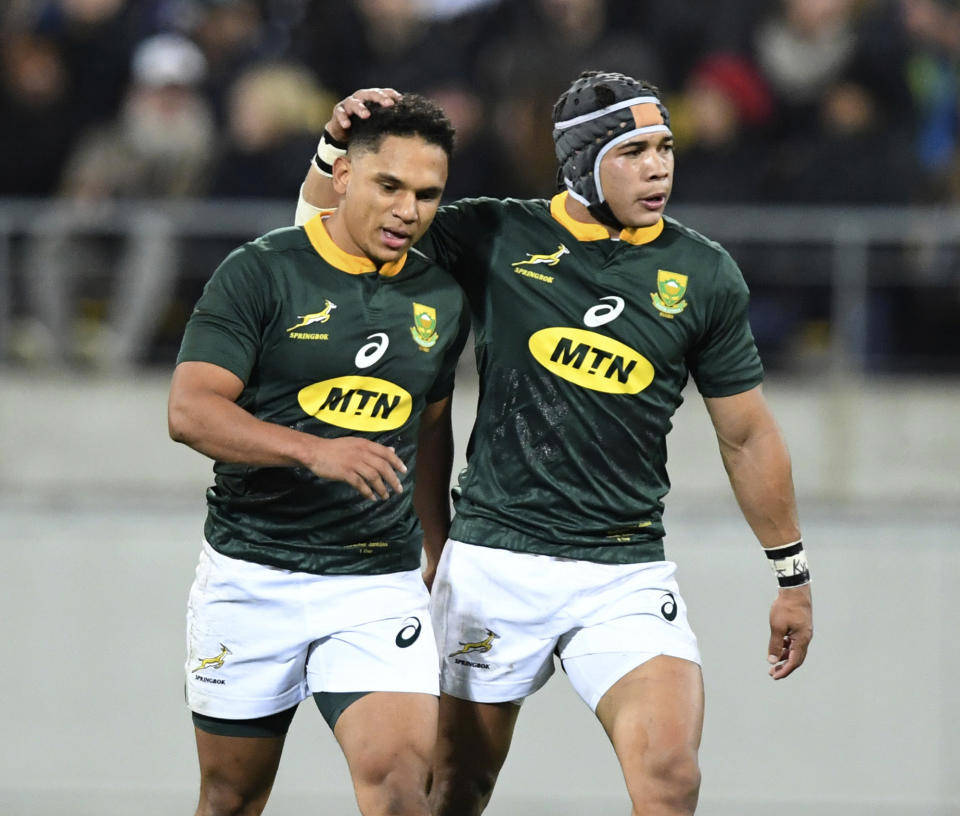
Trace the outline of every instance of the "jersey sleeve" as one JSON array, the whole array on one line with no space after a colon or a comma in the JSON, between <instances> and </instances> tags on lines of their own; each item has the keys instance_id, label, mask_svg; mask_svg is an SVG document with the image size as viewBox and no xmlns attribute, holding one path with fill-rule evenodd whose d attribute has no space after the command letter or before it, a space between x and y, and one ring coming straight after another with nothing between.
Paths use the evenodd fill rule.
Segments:
<instances>
[{"instance_id":1,"label":"jersey sleeve","mask_svg":"<svg viewBox=\"0 0 960 816\"><path fill-rule=\"evenodd\" d=\"M705 397L722 397L744 392L762 383L763 370L749 322L749 290L737 265L726 252L720 252L716 280L716 294L711 301L703 335L688 359L689 368L700 393Z\"/></svg>"},{"instance_id":2,"label":"jersey sleeve","mask_svg":"<svg viewBox=\"0 0 960 816\"><path fill-rule=\"evenodd\" d=\"M187 323L176 362L193 361L208 362L225 368L247 383L261 348L262 334L270 310L268 280L259 262L258 254L247 244L235 250L222 262L206 285Z\"/></svg>"},{"instance_id":3,"label":"jersey sleeve","mask_svg":"<svg viewBox=\"0 0 960 816\"><path fill-rule=\"evenodd\" d=\"M417 244L417 248L450 273L459 284L471 295L482 289L483 282L489 273L489 256L492 248L489 237L496 233L497 226L503 218L503 201L487 198L463 199L440 208L429 229Z\"/></svg>"},{"instance_id":4,"label":"jersey sleeve","mask_svg":"<svg viewBox=\"0 0 960 816\"><path fill-rule=\"evenodd\" d=\"M456 371L458 363L470 331L470 317L466 302L465 297L461 292L461 307L458 319L458 325L456 338L444 355L442 366L433 385L426 396L427 403L437 402L449 396L453 392Z\"/></svg>"}]
</instances>

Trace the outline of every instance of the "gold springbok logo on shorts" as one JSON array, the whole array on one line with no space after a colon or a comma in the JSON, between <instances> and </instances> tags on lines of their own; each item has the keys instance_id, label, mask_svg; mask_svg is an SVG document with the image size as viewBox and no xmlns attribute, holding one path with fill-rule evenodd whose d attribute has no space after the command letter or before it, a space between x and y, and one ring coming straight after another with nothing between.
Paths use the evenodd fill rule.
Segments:
<instances>
[{"instance_id":1,"label":"gold springbok logo on shorts","mask_svg":"<svg viewBox=\"0 0 960 816\"><path fill-rule=\"evenodd\" d=\"M224 665L226 655L232 654L231 650L222 643L220 643L221 651L216 657L201 658L200 665L193 669L192 672L195 672L210 668L219 669Z\"/></svg>"},{"instance_id":2,"label":"gold springbok logo on shorts","mask_svg":"<svg viewBox=\"0 0 960 816\"><path fill-rule=\"evenodd\" d=\"M528 259L522 261L514 262L511 266L523 266L540 264L544 264L551 267L556 266L563 255L569 254L569 250L561 243L556 252L549 254L534 254L528 253Z\"/></svg>"},{"instance_id":3,"label":"gold springbok logo on shorts","mask_svg":"<svg viewBox=\"0 0 960 816\"><path fill-rule=\"evenodd\" d=\"M487 637L481 641L471 642L466 642L460 641L461 648L447 656L451 657L472 652L484 653L489 652L492 648L493 640L501 637L490 629L486 629Z\"/></svg>"}]
</instances>

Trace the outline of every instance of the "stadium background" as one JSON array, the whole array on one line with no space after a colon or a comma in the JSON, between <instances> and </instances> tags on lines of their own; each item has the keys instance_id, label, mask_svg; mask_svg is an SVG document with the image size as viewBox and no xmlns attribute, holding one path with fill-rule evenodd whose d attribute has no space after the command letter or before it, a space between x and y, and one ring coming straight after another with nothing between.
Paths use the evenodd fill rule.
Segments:
<instances>
[{"instance_id":1,"label":"stadium background","mask_svg":"<svg viewBox=\"0 0 960 816\"><path fill-rule=\"evenodd\" d=\"M952 640L960 619L952 582L958 570L960 350L960 152L958 146L960 6L946 0L740 0L723 4L613 0L142 0L7 0L0 12L0 542L5 562L0 597L4 652L0 813L22 816L190 812L197 784L191 725L182 702L183 607L197 552L209 463L165 437L165 394L183 322L212 267L236 243L291 220L296 189L330 105L355 87L383 84L435 96L457 123L462 140L447 195L546 196L555 189L548 120L551 101L582 68L604 66L651 78L669 98L678 144L673 214L725 244L740 262L753 293L753 321L769 373L766 390L788 439L815 578L817 632L807 666L784 684L765 677L766 613L773 590L768 570L735 507L700 400L691 389L671 434L667 539L704 653L707 700L701 813L711 816L758 813L941 816L960 812L954 680L960 665ZM489 814L628 813L616 760L597 725L560 676L528 703ZM268 813L355 813L344 762L317 713L305 707L295 722ZM477 384L468 357L462 363L455 406L460 461Z\"/></svg>"}]
</instances>

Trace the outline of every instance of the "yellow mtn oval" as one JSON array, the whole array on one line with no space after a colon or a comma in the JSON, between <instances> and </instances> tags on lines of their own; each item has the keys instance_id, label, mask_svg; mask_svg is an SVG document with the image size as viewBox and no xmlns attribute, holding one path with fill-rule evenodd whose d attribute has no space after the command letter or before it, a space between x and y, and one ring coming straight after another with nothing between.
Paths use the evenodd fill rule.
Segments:
<instances>
[{"instance_id":1,"label":"yellow mtn oval","mask_svg":"<svg viewBox=\"0 0 960 816\"><path fill-rule=\"evenodd\" d=\"M530 337L528 343L529 350L538 363L552 373L581 387L606 393L635 394L647 388L654 379L654 368L648 360L630 347L609 337L587 330L565 327L552 327L540 330Z\"/></svg>"},{"instance_id":2,"label":"yellow mtn oval","mask_svg":"<svg viewBox=\"0 0 960 816\"><path fill-rule=\"evenodd\" d=\"M409 417L412 409L412 397L406 390L388 381L377 378L352 375L321 381L305 387L298 394L298 403L305 413L323 422L351 430L377 432L393 430L403 425Z\"/></svg>"}]
</instances>

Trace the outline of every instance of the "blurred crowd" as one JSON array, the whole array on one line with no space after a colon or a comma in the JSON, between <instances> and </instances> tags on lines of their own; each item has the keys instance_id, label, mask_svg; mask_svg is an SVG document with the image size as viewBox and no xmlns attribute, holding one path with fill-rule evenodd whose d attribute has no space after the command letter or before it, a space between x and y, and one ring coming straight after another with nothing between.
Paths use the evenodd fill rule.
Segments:
<instances>
[{"instance_id":1,"label":"blurred crowd","mask_svg":"<svg viewBox=\"0 0 960 816\"><path fill-rule=\"evenodd\" d=\"M678 150L674 203L905 204L960 204L960 0L659 0L68 0L7 0L0 13L0 196L52 196L79 204L73 216L80 223L93 203L131 198L273 198L293 201L322 127L335 101L359 87L386 85L439 100L457 128L458 142L446 195L549 196L557 189L549 114L556 97L582 69L604 68L648 79L660 88L671 111ZM65 258L76 258L81 249L66 236L60 217L49 229L64 236L25 253L34 306L55 326L66 308ZM148 218L120 253L120 266L171 268L178 262L162 236L163 225ZM115 341L121 358L141 355L145 336ZM130 316L131 304L156 296L144 280L118 310Z\"/></svg>"},{"instance_id":2,"label":"blurred crowd","mask_svg":"<svg viewBox=\"0 0 960 816\"><path fill-rule=\"evenodd\" d=\"M306 156L334 101L358 87L389 85L439 99L457 126L460 144L448 194L543 196L556 189L549 121L552 102L581 69L603 67L651 80L664 92L672 111L678 149L676 200L703 202L923 202L960 200L960 5L950 0L733 0L729 2L618 0L37 0L9 0L0 20L0 195L157 195L290 197L302 175Z\"/></svg>"}]
</instances>

